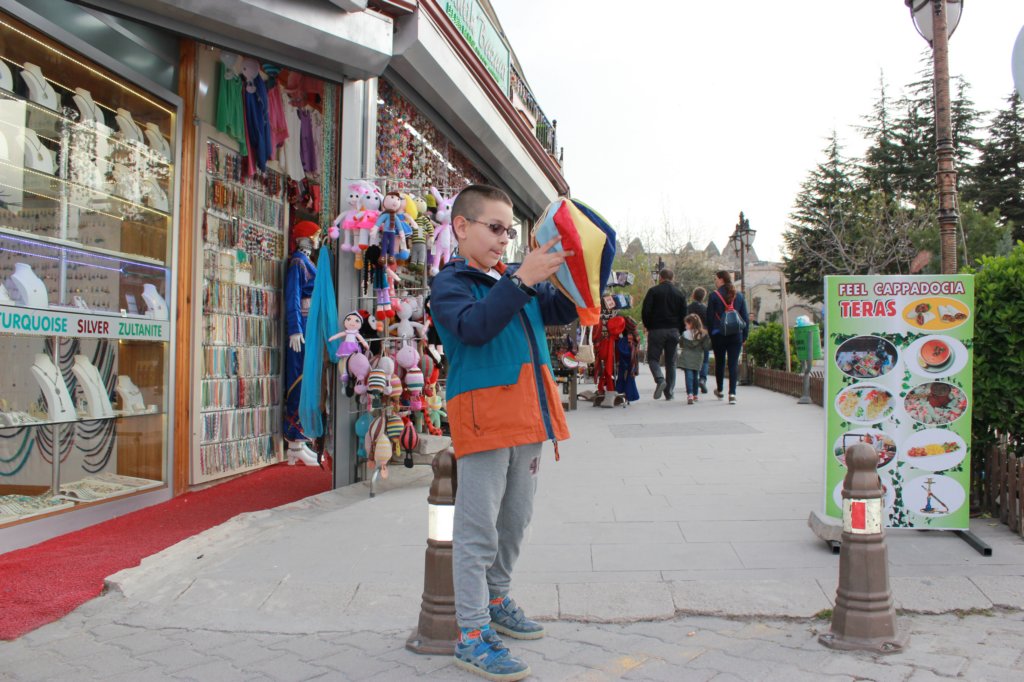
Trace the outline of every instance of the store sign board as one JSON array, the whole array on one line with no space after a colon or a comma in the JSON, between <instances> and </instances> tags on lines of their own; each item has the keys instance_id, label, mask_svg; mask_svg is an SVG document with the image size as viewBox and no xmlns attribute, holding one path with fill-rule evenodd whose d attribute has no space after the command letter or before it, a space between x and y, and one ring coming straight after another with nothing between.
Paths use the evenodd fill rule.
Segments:
<instances>
[{"instance_id":1,"label":"store sign board","mask_svg":"<svg viewBox=\"0 0 1024 682\"><path fill-rule=\"evenodd\" d=\"M507 96L510 92L510 51L476 0L445 0L445 13L463 36L491 75Z\"/></svg>"},{"instance_id":2,"label":"store sign board","mask_svg":"<svg viewBox=\"0 0 1024 682\"><path fill-rule=\"evenodd\" d=\"M0 305L0 333L12 333L42 336L58 335L79 338L101 338L169 341L170 321L136 317L122 317L57 310L43 310L14 306Z\"/></svg>"},{"instance_id":3,"label":"store sign board","mask_svg":"<svg viewBox=\"0 0 1024 682\"><path fill-rule=\"evenodd\" d=\"M970 275L926 276L831 276L826 278L825 408L826 422L824 508L829 517L843 518L842 484L846 473L845 448L857 442L872 444L879 456L878 471L883 486L882 525L891 528L969 529L969 515L974 317L974 279Z\"/></svg>"}]
</instances>

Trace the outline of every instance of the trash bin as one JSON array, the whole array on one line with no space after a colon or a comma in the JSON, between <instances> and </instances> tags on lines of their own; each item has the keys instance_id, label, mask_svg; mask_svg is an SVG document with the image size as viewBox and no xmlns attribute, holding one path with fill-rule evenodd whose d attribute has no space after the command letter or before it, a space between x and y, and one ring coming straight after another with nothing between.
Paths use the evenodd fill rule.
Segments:
<instances>
[{"instance_id":1,"label":"trash bin","mask_svg":"<svg viewBox=\"0 0 1024 682\"><path fill-rule=\"evenodd\" d=\"M797 357L800 361L810 361L823 359L823 353L821 345L819 325L815 324L799 326L794 328L794 333L795 349Z\"/></svg>"}]
</instances>

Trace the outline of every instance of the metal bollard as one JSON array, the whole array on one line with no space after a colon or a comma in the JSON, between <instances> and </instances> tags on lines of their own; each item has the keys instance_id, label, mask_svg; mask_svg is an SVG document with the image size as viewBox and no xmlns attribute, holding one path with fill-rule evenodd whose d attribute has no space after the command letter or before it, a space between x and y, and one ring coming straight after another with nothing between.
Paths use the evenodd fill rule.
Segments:
<instances>
[{"instance_id":1,"label":"metal bollard","mask_svg":"<svg viewBox=\"0 0 1024 682\"><path fill-rule=\"evenodd\" d=\"M406 642L406 648L418 654L433 655L452 655L458 634L455 609L452 562L452 548L455 496L457 488L457 473L453 450L447 449L435 455L432 464L434 475L428 498L428 537L425 558L424 589L418 625Z\"/></svg>"},{"instance_id":2,"label":"metal bollard","mask_svg":"<svg viewBox=\"0 0 1024 682\"><path fill-rule=\"evenodd\" d=\"M900 652L906 645L909 635L898 627L889 582L887 551L882 523L883 493L876 467L878 460L877 452L867 443L857 443L846 449L846 464L848 469L843 488L843 527L838 586L830 632L819 637L819 642L826 647L842 650L865 650L880 653Z\"/></svg>"}]
</instances>

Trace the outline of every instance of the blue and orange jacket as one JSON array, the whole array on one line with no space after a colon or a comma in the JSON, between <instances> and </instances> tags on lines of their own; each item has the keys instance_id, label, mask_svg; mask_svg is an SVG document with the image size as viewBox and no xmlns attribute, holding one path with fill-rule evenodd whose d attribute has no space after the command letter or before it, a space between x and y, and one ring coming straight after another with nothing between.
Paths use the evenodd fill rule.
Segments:
<instances>
[{"instance_id":1,"label":"blue and orange jacket","mask_svg":"<svg viewBox=\"0 0 1024 682\"><path fill-rule=\"evenodd\" d=\"M478 452L506 447L567 439L569 434L561 404L560 392L554 381L544 326L567 324L578 317L574 304L547 282L536 284L537 297L530 297L505 276L498 280L468 265L464 259L455 257L441 270L431 284L431 312L450 364L446 386L447 412L456 458ZM505 266L500 263L495 268L504 274Z\"/></svg>"}]
</instances>

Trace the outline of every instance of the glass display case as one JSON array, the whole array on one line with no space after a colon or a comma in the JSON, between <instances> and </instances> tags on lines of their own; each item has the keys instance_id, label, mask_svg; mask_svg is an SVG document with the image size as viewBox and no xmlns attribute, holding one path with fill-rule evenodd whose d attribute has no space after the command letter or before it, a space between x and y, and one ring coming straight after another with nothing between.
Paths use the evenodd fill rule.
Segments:
<instances>
[{"instance_id":1,"label":"glass display case","mask_svg":"<svg viewBox=\"0 0 1024 682\"><path fill-rule=\"evenodd\" d=\"M167 475L169 383L171 254L172 250L176 108L10 17L0 14L0 357L0 525L78 505L89 504L165 485Z\"/></svg>"}]
</instances>

